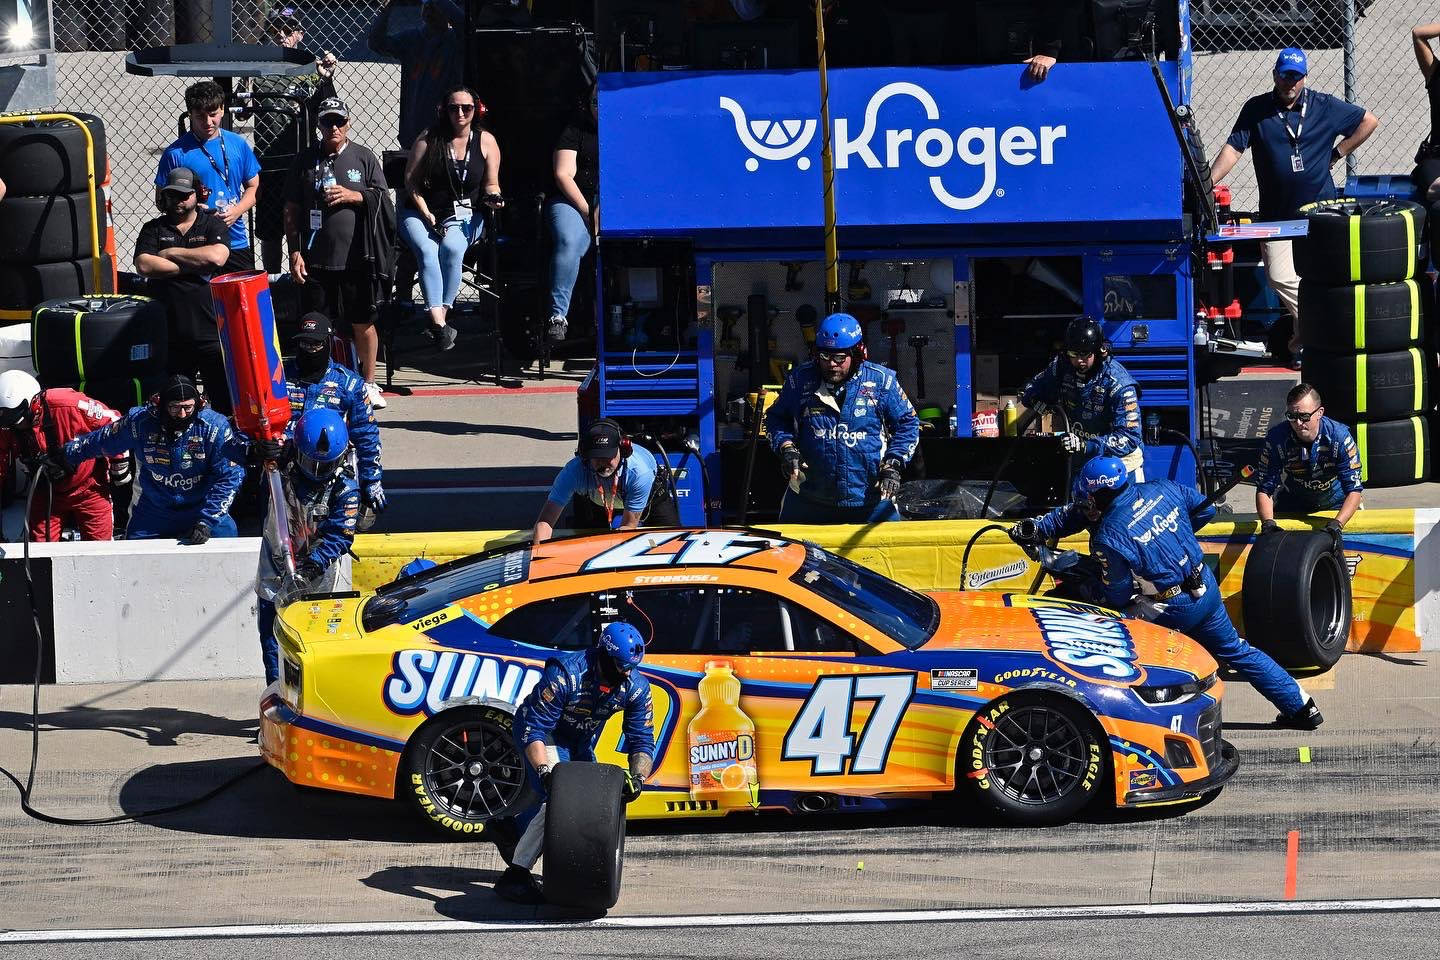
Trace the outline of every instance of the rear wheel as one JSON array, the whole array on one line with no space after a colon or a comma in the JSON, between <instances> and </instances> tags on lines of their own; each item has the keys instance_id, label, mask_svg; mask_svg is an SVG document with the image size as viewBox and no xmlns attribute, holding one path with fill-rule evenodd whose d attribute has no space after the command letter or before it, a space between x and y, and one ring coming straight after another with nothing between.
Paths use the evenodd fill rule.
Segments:
<instances>
[{"instance_id":1,"label":"rear wheel","mask_svg":"<svg viewBox=\"0 0 1440 960\"><path fill-rule=\"evenodd\" d=\"M513 741L511 715L495 707L462 707L439 714L417 732L403 759L401 785L420 814L444 834L460 838L481 837L487 820L513 814L523 808L533 795L526 778L524 762Z\"/></svg>"},{"instance_id":2,"label":"rear wheel","mask_svg":"<svg viewBox=\"0 0 1440 960\"><path fill-rule=\"evenodd\" d=\"M957 777L963 792L1008 822L1027 825L1050 824L1068 820L1089 803L1098 792L1107 768L1103 738L1092 716L1082 706L1057 695L1023 691L1005 695L978 711L963 735Z\"/></svg>"}]
</instances>

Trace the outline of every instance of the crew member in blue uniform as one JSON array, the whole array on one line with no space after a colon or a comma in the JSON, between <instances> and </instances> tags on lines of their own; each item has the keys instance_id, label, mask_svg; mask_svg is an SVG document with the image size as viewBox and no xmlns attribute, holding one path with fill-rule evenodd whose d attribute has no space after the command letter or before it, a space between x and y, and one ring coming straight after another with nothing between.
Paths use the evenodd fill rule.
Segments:
<instances>
[{"instance_id":1,"label":"crew member in blue uniform","mask_svg":"<svg viewBox=\"0 0 1440 960\"><path fill-rule=\"evenodd\" d=\"M868 360L859 322L851 314L837 313L825 317L817 327L814 359L791 371L766 416L765 426L789 488L783 496L779 520L784 523L869 523L901 519L894 501L904 469L914 455L919 439L919 420L894 371Z\"/></svg>"},{"instance_id":2,"label":"crew member in blue uniform","mask_svg":"<svg viewBox=\"0 0 1440 960\"><path fill-rule=\"evenodd\" d=\"M1086 531L1093 532L1100 519L1100 512L1088 493L1082 476L1077 474L1073 482L1070 501L1049 511L1041 517L1025 519L1011 526L1007 531L1012 540L1023 547L1030 545L1057 541ZM1094 604L1103 603L1102 588L1088 564L1084 564L1062 579L1055 589L1047 591L1045 595Z\"/></svg>"},{"instance_id":3,"label":"crew member in blue uniform","mask_svg":"<svg viewBox=\"0 0 1440 960\"><path fill-rule=\"evenodd\" d=\"M236 537L236 526L228 511L243 478L243 469L230 458L235 439L228 420L208 408L192 381L181 374L170 377L160 394L145 405L132 408L122 419L100 430L77 437L64 446L62 456L69 465L100 457L112 457L128 451L137 454L139 490L126 531L126 539L180 538L184 544L202 544L212 537Z\"/></svg>"},{"instance_id":4,"label":"crew member in blue uniform","mask_svg":"<svg viewBox=\"0 0 1440 960\"><path fill-rule=\"evenodd\" d=\"M1348 427L1325 416L1322 400L1314 386L1302 382L1290 390L1286 399L1286 424L1280 424L1268 430L1256 469L1256 512L1261 521L1261 534L1279 531L1274 513L1306 514L1335 509L1338 514L1324 526L1334 541L1337 552L1343 547L1343 528L1363 502L1359 453Z\"/></svg>"},{"instance_id":5,"label":"crew member in blue uniform","mask_svg":"<svg viewBox=\"0 0 1440 960\"><path fill-rule=\"evenodd\" d=\"M295 448L284 477L290 542L295 550L293 580L285 572L279 534L273 515L266 520L257 578L257 620L267 687L279 678L279 652L273 629L277 604L286 602L292 593L334 590L339 570L338 561L349 551L354 539L361 498L355 479L343 468L350 441L345 422L337 411L322 408L305 412L293 426Z\"/></svg>"},{"instance_id":6,"label":"crew member in blue uniform","mask_svg":"<svg viewBox=\"0 0 1440 960\"><path fill-rule=\"evenodd\" d=\"M1318 727L1323 719L1318 708L1293 678L1270 657L1241 638L1226 613L1217 583L1194 533L1214 516L1215 508L1201 493L1168 480L1131 483L1123 464L1115 457L1100 457L1089 462L1081 470L1082 486L1101 514L1091 538L1092 550L1100 565L1104 605L1178 631L1195 639L1224 666L1236 671L1281 711L1276 725L1308 730ZM1137 580L1144 596L1134 603Z\"/></svg>"},{"instance_id":7,"label":"crew member in blue uniform","mask_svg":"<svg viewBox=\"0 0 1440 960\"><path fill-rule=\"evenodd\" d=\"M1060 407L1068 421L1063 443L1068 452L1089 458L1108 456L1122 459L1132 480L1143 481L1143 449L1138 391L1133 377L1111 356L1098 322L1084 315L1071 321L1066 329L1064 356L1058 355L1022 388L1019 401L1028 408Z\"/></svg>"},{"instance_id":8,"label":"crew member in blue uniform","mask_svg":"<svg viewBox=\"0 0 1440 960\"><path fill-rule=\"evenodd\" d=\"M616 621L605 625L594 648L563 652L549 659L541 679L517 709L514 722L515 742L525 760L530 783L540 792L534 807L517 816L514 827L522 832L512 850L504 838L505 824L491 822L489 826L509 866L494 887L500 897L520 903L544 903L542 890L531 871L543 852L545 809L550 777L555 764L570 760L595 761L594 746L609 717L623 710L623 734L629 762L624 796L626 804L637 798L654 765L653 711L649 683L637 668L643 660L645 645L639 630L627 623Z\"/></svg>"}]
</instances>

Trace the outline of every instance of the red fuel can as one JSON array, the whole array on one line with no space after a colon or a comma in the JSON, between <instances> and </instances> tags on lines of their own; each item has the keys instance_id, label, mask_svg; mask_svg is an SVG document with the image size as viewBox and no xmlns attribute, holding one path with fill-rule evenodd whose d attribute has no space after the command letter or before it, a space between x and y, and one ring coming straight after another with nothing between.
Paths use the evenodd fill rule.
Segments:
<instances>
[{"instance_id":1,"label":"red fuel can","mask_svg":"<svg viewBox=\"0 0 1440 960\"><path fill-rule=\"evenodd\" d=\"M259 270L218 275L210 283L237 429L254 439L281 439L290 418L290 405L285 382L281 352L267 275Z\"/></svg>"}]
</instances>

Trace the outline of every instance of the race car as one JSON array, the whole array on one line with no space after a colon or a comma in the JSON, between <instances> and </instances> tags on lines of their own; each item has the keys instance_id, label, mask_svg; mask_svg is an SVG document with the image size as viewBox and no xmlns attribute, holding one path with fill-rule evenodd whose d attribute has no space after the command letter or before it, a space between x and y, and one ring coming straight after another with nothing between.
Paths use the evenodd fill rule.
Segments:
<instances>
[{"instance_id":1,"label":"race car","mask_svg":"<svg viewBox=\"0 0 1440 960\"><path fill-rule=\"evenodd\" d=\"M267 761L296 784L378 797L406 797L424 817L454 836L473 835L526 800L524 766L511 733L511 717L555 651L585 648L606 621L627 620L646 637L645 672L654 700L655 770L629 817L718 817L741 811L878 811L950 794L1020 824L1064 822L1094 800L1130 807L1194 801L1220 788L1238 769L1237 752L1221 735L1221 685L1216 663L1199 645L1178 633L1086 604L999 592L918 592L812 544L740 529L633 530L512 547L463 558L387 584L371 595L314 595L285 606L276 620L283 675L262 697L260 747ZM598 759L624 763L618 715L600 734Z\"/></svg>"}]
</instances>

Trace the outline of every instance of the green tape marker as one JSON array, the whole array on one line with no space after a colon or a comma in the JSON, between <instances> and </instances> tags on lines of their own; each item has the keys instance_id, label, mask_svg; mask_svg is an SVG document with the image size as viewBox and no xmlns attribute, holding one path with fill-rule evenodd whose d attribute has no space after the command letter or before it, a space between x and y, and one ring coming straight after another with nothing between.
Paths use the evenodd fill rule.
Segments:
<instances>
[{"instance_id":1,"label":"green tape marker","mask_svg":"<svg viewBox=\"0 0 1440 960\"><path fill-rule=\"evenodd\" d=\"M1311 762L1311 749L1307 746L1301 746L1298 749L1300 763L1305 764Z\"/></svg>"}]
</instances>

